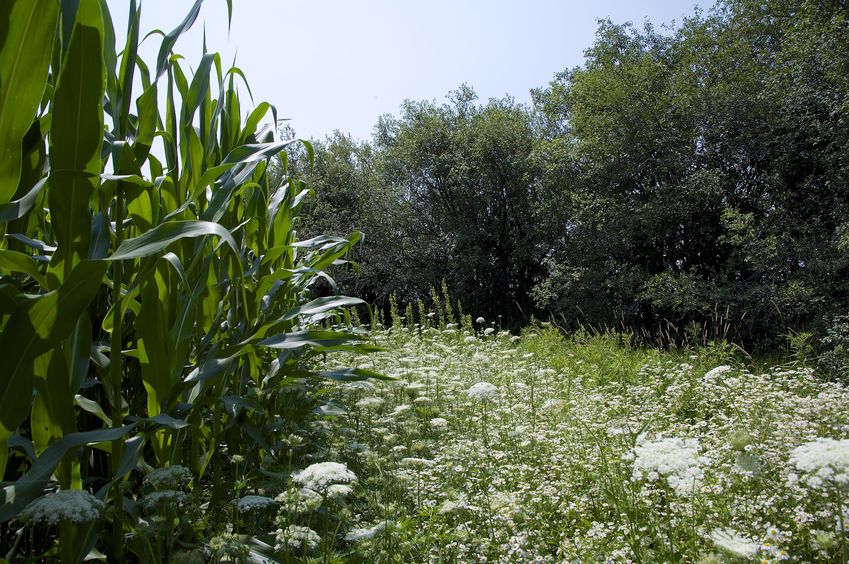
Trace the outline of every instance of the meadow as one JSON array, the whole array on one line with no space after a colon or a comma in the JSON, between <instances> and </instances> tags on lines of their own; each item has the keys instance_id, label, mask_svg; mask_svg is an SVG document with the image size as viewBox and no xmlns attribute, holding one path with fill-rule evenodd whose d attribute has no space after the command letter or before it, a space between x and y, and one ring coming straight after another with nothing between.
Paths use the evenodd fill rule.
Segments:
<instances>
[{"instance_id":1,"label":"meadow","mask_svg":"<svg viewBox=\"0 0 849 564\"><path fill-rule=\"evenodd\" d=\"M849 467L848 414L849 394L843 385L824 382L800 362L749 370L745 357L731 347L719 345L669 352L631 347L627 335L579 335L566 339L556 329L542 327L514 337L483 323L474 328L416 326L375 332L374 339L386 350L354 359L355 365L395 376L395 382L358 382L336 385L325 393L347 407L347 413L315 420L304 438L321 446L304 460L341 462L357 476L343 502L330 494L320 500L334 519L316 520L314 512L297 511L315 495L293 482L278 511L278 539L288 539L288 527L309 527L317 533L315 551L332 544L349 561L423 562L750 561L845 561L847 506L843 500Z\"/></svg>"}]
</instances>

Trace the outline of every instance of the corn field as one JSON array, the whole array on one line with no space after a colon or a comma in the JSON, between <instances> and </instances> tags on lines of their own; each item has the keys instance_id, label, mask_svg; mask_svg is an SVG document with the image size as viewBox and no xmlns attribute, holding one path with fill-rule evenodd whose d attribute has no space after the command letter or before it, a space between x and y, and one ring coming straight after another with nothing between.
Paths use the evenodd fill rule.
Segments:
<instances>
[{"instance_id":1,"label":"corn field","mask_svg":"<svg viewBox=\"0 0 849 564\"><path fill-rule=\"evenodd\" d=\"M292 381L319 377L352 380L375 375L354 368L311 371L310 359L331 351L369 351L362 335L344 328L348 307L361 302L341 295L309 299L312 284L330 278L324 270L343 261L360 235L296 240L296 217L309 190L284 170L271 171L272 159L297 140L278 140L275 107L263 102L247 114L238 93L248 88L240 68L223 66L219 54L207 51L192 67L174 51L179 38L197 19L203 1L197 0L176 30L142 35L140 6L132 0L125 45L118 45L106 0L4 0L0 8L0 269L0 469L3 479L0 512L0 555L9 560L43 557L71 562L98 555L113 560L167 561L172 548L128 534L140 511L131 494L150 470L180 465L190 470L194 484L211 483L203 501L212 509L225 498L220 451L257 461L273 449L281 421L299 407L285 392ZM105 510L92 520L59 519L44 537L20 520L24 507L59 490L88 492ZM141 39L161 42L156 60L146 64L137 54Z\"/></svg>"}]
</instances>

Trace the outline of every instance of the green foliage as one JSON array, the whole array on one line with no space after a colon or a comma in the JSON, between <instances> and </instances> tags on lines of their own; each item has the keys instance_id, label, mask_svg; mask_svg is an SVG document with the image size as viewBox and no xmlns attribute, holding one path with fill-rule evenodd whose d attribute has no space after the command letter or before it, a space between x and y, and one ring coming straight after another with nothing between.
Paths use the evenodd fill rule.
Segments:
<instances>
[{"instance_id":1,"label":"green foliage","mask_svg":"<svg viewBox=\"0 0 849 564\"><path fill-rule=\"evenodd\" d=\"M292 385L326 378L347 381L381 376L371 371L341 367L317 371L311 359L332 351L371 351L362 335L329 327L343 309L363 303L356 298L311 295L318 280L332 281L325 270L343 262L360 235L296 238L296 220L308 189L283 169L271 180L269 161L294 141L276 138L276 109L263 102L244 120L235 78L243 78L240 68L223 69L219 55L206 52L190 78L174 49L181 34L194 25L203 1L197 0L181 25L163 37L154 73L136 54L141 34L141 7L130 1L126 44L119 50L105 0L66 2L9 0L0 9L0 232L0 348L11 355L0 367L0 472L3 476L0 552L10 558L54 558L74 562L97 550L116 560L168 561L179 546L201 542L198 509L202 495L208 520L228 510L231 493L217 485L228 476L223 451L247 461L256 481L261 465L280 450L281 430L321 405L313 394L292 395ZM58 549L53 547L54 531L24 536L19 515L28 503L57 489L89 489L112 508L84 527L60 523ZM195 479L187 491L146 492L136 487L150 469L181 466ZM148 518L163 530L155 542L139 542ZM172 499L167 513L144 499ZM271 128L258 127L270 116Z\"/></svg>"},{"instance_id":2,"label":"green foliage","mask_svg":"<svg viewBox=\"0 0 849 564\"><path fill-rule=\"evenodd\" d=\"M849 209L844 186L847 180L845 110L840 92L845 92L849 49L844 31L847 13L836 4L803 1L726 2L708 15L689 18L672 34L603 22L583 67L561 73L548 88L534 93L546 127L547 144L562 144L562 157L575 163L571 177L554 167L551 182L559 182L567 195L570 223L548 263L549 276L535 291L540 305L590 323L627 326L656 332L671 320L680 341L686 340L685 326L692 321L709 327L721 311L732 333L711 335L776 346L784 333L816 322L821 311L845 308L847 264L839 249L839 231Z\"/></svg>"},{"instance_id":3,"label":"green foliage","mask_svg":"<svg viewBox=\"0 0 849 564\"><path fill-rule=\"evenodd\" d=\"M672 30L603 21L582 66L559 73L547 87L533 91L533 109L504 98L479 104L472 89L463 85L444 102L407 101L398 116L381 117L371 143L358 143L340 134L316 145L316 171L306 175L315 186L330 186L307 211L305 225L336 232L363 230L367 239L355 252L361 268L340 282L383 307L393 291L401 304L429 297L443 279L474 316L502 314L512 327L536 317L553 317L571 328L586 326L630 331L653 342L699 345L728 338L749 348L780 349L789 330L823 333L826 319L849 308L848 218L849 132L845 94L849 89L849 46L846 9L839 3L810 0L726 0L707 13L697 12Z\"/></svg>"}]
</instances>

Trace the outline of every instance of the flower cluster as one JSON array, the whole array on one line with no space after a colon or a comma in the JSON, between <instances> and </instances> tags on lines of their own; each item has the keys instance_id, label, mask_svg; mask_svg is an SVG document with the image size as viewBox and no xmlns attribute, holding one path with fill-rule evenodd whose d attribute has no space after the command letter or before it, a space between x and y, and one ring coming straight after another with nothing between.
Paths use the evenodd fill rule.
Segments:
<instances>
[{"instance_id":1,"label":"flower cluster","mask_svg":"<svg viewBox=\"0 0 849 564\"><path fill-rule=\"evenodd\" d=\"M334 462L323 462L313 464L301 471L297 472L293 475L293 480L306 488L319 492L324 492L331 484L346 484L356 481L356 476L345 464Z\"/></svg>"},{"instance_id":2,"label":"flower cluster","mask_svg":"<svg viewBox=\"0 0 849 564\"><path fill-rule=\"evenodd\" d=\"M22 512L20 516L21 520L27 523L36 524L56 525L62 522L68 522L80 524L94 521L100 518L105 508L104 502L98 499L88 492L75 490L60 490L39 498L29 504Z\"/></svg>"},{"instance_id":3,"label":"flower cluster","mask_svg":"<svg viewBox=\"0 0 849 564\"><path fill-rule=\"evenodd\" d=\"M321 542L321 537L312 529L308 527L295 525L290 525L284 529L278 529L276 532L276 543L275 548L280 551L303 550L310 551L316 549Z\"/></svg>"},{"instance_id":4,"label":"flower cluster","mask_svg":"<svg viewBox=\"0 0 849 564\"><path fill-rule=\"evenodd\" d=\"M633 476L635 480L645 479L656 481L661 478L666 478L669 485L677 492L684 495L691 493L698 484L703 475L702 466L705 462L705 458L699 455L700 447L697 439L683 439L674 437L644 442L634 448Z\"/></svg>"},{"instance_id":5,"label":"flower cluster","mask_svg":"<svg viewBox=\"0 0 849 564\"><path fill-rule=\"evenodd\" d=\"M790 462L806 475L805 480L807 484L813 488L820 488L826 485L835 485L843 487L849 486L849 440L836 440L828 438L819 438L799 446L792 451L790 458Z\"/></svg>"}]
</instances>

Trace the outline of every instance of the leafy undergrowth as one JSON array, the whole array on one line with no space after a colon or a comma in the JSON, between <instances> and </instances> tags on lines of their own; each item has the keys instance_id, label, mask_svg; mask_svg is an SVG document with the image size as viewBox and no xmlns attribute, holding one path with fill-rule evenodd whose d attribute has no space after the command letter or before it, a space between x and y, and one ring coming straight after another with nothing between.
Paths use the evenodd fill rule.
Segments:
<instances>
[{"instance_id":1,"label":"leafy undergrowth","mask_svg":"<svg viewBox=\"0 0 849 564\"><path fill-rule=\"evenodd\" d=\"M396 382L350 382L325 390L327 397L347 406L348 413L317 419L309 429L312 453L304 462L337 462L344 466L312 467L312 476L295 473L275 503L278 549L294 562L308 559L392 562L730 561L765 560L845 561L847 507L843 500L848 479L849 392L839 384L822 382L807 367L785 366L751 373L722 345L696 351L667 353L632 348L623 336L578 336L566 341L554 330L542 329L517 337L490 330L474 334L450 327L376 331L375 338L385 351L346 359L357 366L395 376Z\"/></svg>"}]
</instances>

